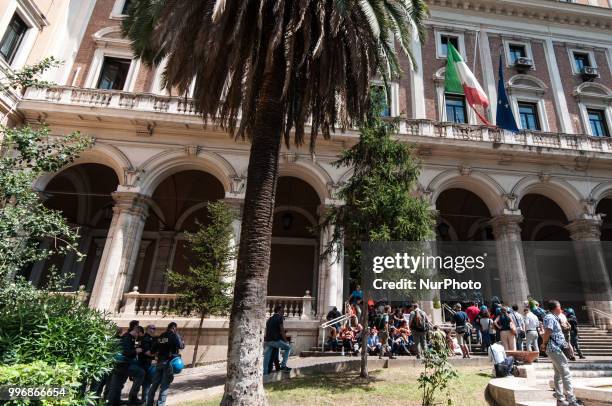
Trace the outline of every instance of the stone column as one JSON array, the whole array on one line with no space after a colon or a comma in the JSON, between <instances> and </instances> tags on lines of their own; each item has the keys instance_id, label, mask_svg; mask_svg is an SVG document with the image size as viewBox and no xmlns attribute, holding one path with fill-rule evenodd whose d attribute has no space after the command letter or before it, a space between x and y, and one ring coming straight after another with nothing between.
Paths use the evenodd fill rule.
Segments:
<instances>
[{"instance_id":1,"label":"stone column","mask_svg":"<svg viewBox=\"0 0 612 406\"><path fill-rule=\"evenodd\" d=\"M527 301L529 294L529 289L521 237L520 223L524 218L519 214L504 214L492 218L490 221L496 241L497 255L502 299L506 305L511 306L516 304L520 307Z\"/></svg>"},{"instance_id":2,"label":"stone column","mask_svg":"<svg viewBox=\"0 0 612 406\"><path fill-rule=\"evenodd\" d=\"M581 278L583 285L586 303L589 308L597 309L612 316L612 288L604 257L600 238L602 221L598 218L591 219L579 219L572 222L566 227L574 243L574 248ZM597 325L603 325L612 328L612 320L589 313L592 322Z\"/></svg>"},{"instance_id":3,"label":"stone column","mask_svg":"<svg viewBox=\"0 0 612 406\"><path fill-rule=\"evenodd\" d=\"M318 306L318 314L323 317L335 306L343 313L344 291L343 293L344 283L343 254L343 247L340 245L333 254L324 258L320 261L321 265L319 273ZM334 234L335 226L330 225L321 231L321 245L320 252L323 253L332 239Z\"/></svg>"},{"instance_id":4,"label":"stone column","mask_svg":"<svg viewBox=\"0 0 612 406\"><path fill-rule=\"evenodd\" d=\"M76 256L72 251L70 254L72 258L70 261L70 265L66 272L71 272L74 268L74 276L72 284L72 289L78 290L81 284L81 280L86 260L86 257L84 257L78 262ZM79 231L80 237L78 248L79 252L87 256L91 241L91 236L92 228L85 226L81 226Z\"/></svg>"},{"instance_id":5,"label":"stone column","mask_svg":"<svg viewBox=\"0 0 612 406\"><path fill-rule=\"evenodd\" d=\"M106 238L96 238L93 240L96 247L95 257L94 259L86 286L86 291L92 291L94 286L96 277L98 272L100 263L105 245L106 245Z\"/></svg>"},{"instance_id":6,"label":"stone column","mask_svg":"<svg viewBox=\"0 0 612 406\"><path fill-rule=\"evenodd\" d=\"M232 280L236 279L235 278L235 274L237 270L237 259L238 249L240 244L242 215L243 211L244 201L242 198L226 197L224 200L225 204L232 210L234 218L232 222L233 236L232 243L235 250L236 258L232 262L232 271L233 275Z\"/></svg>"},{"instance_id":7,"label":"stone column","mask_svg":"<svg viewBox=\"0 0 612 406\"><path fill-rule=\"evenodd\" d=\"M155 259L149 279L146 293L163 293L166 285L166 272L171 263L170 261L175 243L175 237L177 233L174 231L160 231L156 249Z\"/></svg>"},{"instance_id":8,"label":"stone column","mask_svg":"<svg viewBox=\"0 0 612 406\"><path fill-rule=\"evenodd\" d=\"M37 262L33 265L29 280L31 281L32 285L39 287L45 267L47 260L42 260ZM39 249L42 250L49 250L51 246L52 240L51 238L45 238L41 243Z\"/></svg>"},{"instance_id":9,"label":"stone column","mask_svg":"<svg viewBox=\"0 0 612 406\"><path fill-rule=\"evenodd\" d=\"M128 290L136 263L143 230L148 213L147 196L132 192L114 192L112 195L115 201L113 209L113 216L100 263L90 301L90 306L97 309L114 312L118 312L123 295Z\"/></svg>"},{"instance_id":10,"label":"stone column","mask_svg":"<svg viewBox=\"0 0 612 406\"><path fill-rule=\"evenodd\" d=\"M132 286L137 287L137 285L140 280L142 273L142 269L147 250L150 244L151 244L151 240L142 240L139 248L138 257L135 268L133 279L131 285L133 285L128 288L132 290Z\"/></svg>"}]
</instances>

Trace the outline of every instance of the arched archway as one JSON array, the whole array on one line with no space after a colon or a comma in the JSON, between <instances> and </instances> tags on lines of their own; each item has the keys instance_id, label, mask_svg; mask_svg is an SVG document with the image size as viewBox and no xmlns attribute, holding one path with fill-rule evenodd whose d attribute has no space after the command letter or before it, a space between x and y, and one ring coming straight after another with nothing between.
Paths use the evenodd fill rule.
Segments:
<instances>
[{"instance_id":1,"label":"arched archway","mask_svg":"<svg viewBox=\"0 0 612 406\"><path fill-rule=\"evenodd\" d=\"M571 307L575 309L580 319L585 320L587 315L581 310L585 303L583 292L583 283L575 252L567 226L569 222L566 212L561 205L551 198L539 193L527 193L521 199L518 206L523 217L521 232L530 291L533 297L540 301L554 299L561 301L563 307Z\"/></svg>"},{"instance_id":2,"label":"arched archway","mask_svg":"<svg viewBox=\"0 0 612 406\"><path fill-rule=\"evenodd\" d=\"M459 187L454 187L443 190L435 199L435 206L438 213L438 222L436 228L436 236L438 241L437 250L437 255L446 256L444 255L462 256L476 254L481 254L483 249L492 248L492 243L486 243L494 239L492 228L489 224L492 216L488 206L482 198L472 191ZM467 271L461 275L457 274L456 278L468 280L476 280L482 283L481 289L470 290L460 289L456 290L444 289L439 292L441 301L451 305L457 302L461 302L466 306L472 301L483 303L487 301L498 291L499 279L493 267L488 267L486 273L475 274L473 270ZM489 258L491 263L495 263L494 258ZM490 250L490 255L494 255L494 250Z\"/></svg>"},{"instance_id":3,"label":"arched archway","mask_svg":"<svg viewBox=\"0 0 612 406\"><path fill-rule=\"evenodd\" d=\"M271 259L268 283L268 295L275 296L303 296L307 290L316 298L319 259L318 236L314 229L317 225L319 220L319 208L321 200L316 190L308 182L292 176L280 176L277 187L273 225Z\"/></svg>"},{"instance_id":4,"label":"arched archway","mask_svg":"<svg viewBox=\"0 0 612 406\"><path fill-rule=\"evenodd\" d=\"M523 241L571 241L569 233L565 227L568 221L564 211L557 203L550 198L541 194L529 193L522 198L519 203L519 208L523 216L523 220L521 229Z\"/></svg>"},{"instance_id":5,"label":"arched archway","mask_svg":"<svg viewBox=\"0 0 612 406\"><path fill-rule=\"evenodd\" d=\"M485 241L493 239L492 230L488 223L491 218L491 214L485 202L476 194L468 190L460 188L447 189L440 193L435 202L439 217L439 221L436 231L438 239L444 241Z\"/></svg>"},{"instance_id":6,"label":"arched archway","mask_svg":"<svg viewBox=\"0 0 612 406\"><path fill-rule=\"evenodd\" d=\"M46 207L60 211L72 226L78 229L80 237L78 248L81 253L87 255L79 262L77 256L70 254L64 256L56 255L31 267L29 276L33 283L39 285L44 284L50 269L54 267L63 274L73 273L72 288L76 289L83 285L88 292L92 290L97 270L113 215L113 200L111 194L116 191L119 184L119 180L114 169L108 166L98 163L84 163L71 166L54 175L51 179L47 179L45 187L42 193ZM42 247L55 243L53 240L42 241Z\"/></svg>"},{"instance_id":7,"label":"arched archway","mask_svg":"<svg viewBox=\"0 0 612 406\"><path fill-rule=\"evenodd\" d=\"M191 254L190 250L185 243L184 233L197 231L198 224L206 225L207 219L206 202L221 200L225 195L224 185L212 174L198 170L189 169L170 174L158 183L151 196L149 215L146 221L140 246L139 258L135 268L131 287L138 286L140 292L155 293L173 291L167 285L165 273L168 268L178 272L183 272L189 267Z\"/></svg>"},{"instance_id":8,"label":"arched archway","mask_svg":"<svg viewBox=\"0 0 612 406\"><path fill-rule=\"evenodd\" d=\"M602 216L601 241L612 241L612 196L607 196L599 201L596 207L596 213L601 214Z\"/></svg>"}]
</instances>

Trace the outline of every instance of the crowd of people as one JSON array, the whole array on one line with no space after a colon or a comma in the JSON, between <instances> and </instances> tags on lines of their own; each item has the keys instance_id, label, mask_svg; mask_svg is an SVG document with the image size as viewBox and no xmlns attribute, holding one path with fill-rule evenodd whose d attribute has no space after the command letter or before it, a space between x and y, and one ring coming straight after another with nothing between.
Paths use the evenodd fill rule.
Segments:
<instances>
[{"instance_id":1,"label":"crowd of people","mask_svg":"<svg viewBox=\"0 0 612 406\"><path fill-rule=\"evenodd\" d=\"M524 317L525 325L525 331L531 327L538 327L537 334L527 335L526 339L529 343L525 344L528 350L531 345L536 346L536 350L543 352L550 360L553 366L554 374L554 395L557 400L557 405L576 406L583 405L581 401L577 400L573 390L572 378L569 364L569 360L574 359L574 348L568 339L571 340L571 334L569 338L564 331L563 325L567 319L573 319L576 324L575 314L567 309L563 310L560 303L556 300L547 301L547 311L542 310L537 303L532 306L536 312L543 314L542 320L529 308ZM506 353L507 342L505 346L498 341L489 346L489 355L494 364L496 377L504 377L512 374L515 364L513 356ZM507 317L518 326L521 318L512 315L502 309L500 316ZM503 325L511 323L503 320ZM541 340L539 346L535 343ZM512 310L517 314L517 309Z\"/></svg>"},{"instance_id":2,"label":"crowd of people","mask_svg":"<svg viewBox=\"0 0 612 406\"><path fill-rule=\"evenodd\" d=\"M119 327L116 336L120 346L120 353L117 354L112 371L95 383L91 389L109 406L118 406L122 404L153 406L157 395L156 406L164 406L169 388L175 374L183 368L183 364L179 354L180 350L184 348L184 342L178 332L176 323L172 322L167 325L166 331L156 336L156 325L140 326L139 320L132 320L124 333ZM121 400L122 391L128 379L132 380L132 385L129 391L127 402Z\"/></svg>"},{"instance_id":3,"label":"crowd of people","mask_svg":"<svg viewBox=\"0 0 612 406\"><path fill-rule=\"evenodd\" d=\"M437 347L446 350L452 356L457 355L469 359L471 345L478 345L485 353L492 343L500 342L506 351L539 351L545 355L540 349L545 331L544 320L547 313L537 302L532 300L521 310L518 305L507 306L495 296L488 304L472 302L466 304L456 303L448 312L448 320L453 327L444 329L432 323L427 314L415 303L405 306L392 306L381 301L376 303L370 300L367 307L368 311L366 330L360 323L363 295L359 285L348 298L345 310L347 317L344 323L337 322L330 325L327 346L333 350L342 350L345 355L353 355L360 351L362 334L367 334L368 353L382 357L387 355L391 358L401 355L413 355L420 357L427 348ZM566 308L559 314L559 322L565 338L577 356L584 360L578 341L578 322L575 312L572 308ZM326 320L331 321L341 318L342 314L335 306L327 315Z\"/></svg>"},{"instance_id":4,"label":"crowd of people","mask_svg":"<svg viewBox=\"0 0 612 406\"><path fill-rule=\"evenodd\" d=\"M471 332L475 332L476 339L485 351L494 342L500 341L506 351L539 351L545 332L544 322L547 312L541 308L537 301L531 301L521 309L516 305L507 308L498 298L493 298L489 307L483 304L479 305L472 301L464 312L459 304L455 304L453 318L457 325L467 325L466 329ZM568 307L562 310L558 317L561 328L565 338L579 358L584 359L578 340L578 321L574 309Z\"/></svg>"},{"instance_id":5,"label":"crowd of people","mask_svg":"<svg viewBox=\"0 0 612 406\"><path fill-rule=\"evenodd\" d=\"M563 309L557 300L548 301L545 311L535 300L529 300L522 309L516 304L509 307L495 296L488 304L471 302L465 306L459 302L447 310L451 327L435 325L417 303L403 306L396 306L380 301L376 303L369 299L367 305L367 317L362 317L363 293L358 285L348 298L343 314L335 306L326 316L328 328L326 347L348 356L360 354L363 342L369 355L376 355L380 358L387 356L392 359L402 355L413 355L420 359L429 348L449 355L470 358L470 348L473 343L487 351L497 367L505 367L508 372L513 361L511 356L507 356L506 351L537 351L540 355L549 357L554 369L555 395L561 404L580 405L573 393L569 360L575 360L574 353L584 360L578 341L578 320L572 307ZM283 325L284 307L276 306L274 315L267 321L264 345L264 375L269 373L275 368L281 371L289 371L287 364L292 348ZM281 350L283 354L281 362L279 358Z\"/></svg>"}]
</instances>

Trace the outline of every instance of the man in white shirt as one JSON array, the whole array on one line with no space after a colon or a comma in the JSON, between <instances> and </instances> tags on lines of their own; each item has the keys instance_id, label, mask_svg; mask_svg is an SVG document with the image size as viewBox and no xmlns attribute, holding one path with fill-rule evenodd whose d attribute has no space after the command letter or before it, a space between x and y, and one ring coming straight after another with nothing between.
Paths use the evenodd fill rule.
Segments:
<instances>
[{"instance_id":1,"label":"man in white shirt","mask_svg":"<svg viewBox=\"0 0 612 406\"><path fill-rule=\"evenodd\" d=\"M500 342L498 342L491 345L488 350L489 359L495 364L499 364L503 363L506 358L506 355L505 350L503 346Z\"/></svg>"},{"instance_id":2,"label":"man in white shirt","mask_svg":"<svg viewBox=\"0 0 612 406\"><path fill-rule=\"evenodd\" d=\"M517 305L512 305L512 312L509 313L511 319L514 323L516 330L516 349L521 352L523 348L522 344L526 336L523 316L519 313L519 309Z\"/></svg>"},{"instance_id":3,"label":"man in white shirt","mask_svg":"<svg viewBox=\"0 0 612 406\"><path fill-rule=\"evenodd\" d=\"M526 337L526 351L539 351L538 340L538 336L539 320L535 314L531 312L530 308L527 305L524 310L525 329Z\"/></svg>"}]
</instances>

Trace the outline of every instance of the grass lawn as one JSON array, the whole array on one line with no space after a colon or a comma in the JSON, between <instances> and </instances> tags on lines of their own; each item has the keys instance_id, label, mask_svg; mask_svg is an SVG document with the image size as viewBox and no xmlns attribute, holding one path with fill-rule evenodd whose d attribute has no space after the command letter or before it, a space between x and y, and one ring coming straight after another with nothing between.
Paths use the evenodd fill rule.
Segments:
<instances>
[{"instance_id":1,"label":"grass lawn","mask_svg":"<svg viewBox=\"0 0 612 406\"><path fill-rule=\"evenodd\" d=\"M360 379L356 373L344 373L336 375L324 375L303 377L265 385L270 405L358 405L363 404L388 406L393 405L411 406L421 405L420 394L416 380L420 373L420 368L396 368L373 371L368 380ZM485 387L491 378L491 367L459 367L459 377L452 385L452 397L455 405L475 406L480 405L486 405L484 394ZM209 400L189 403L184 406L210 406L219 404L220 397Z\"/></svg>"}]
</instances>

